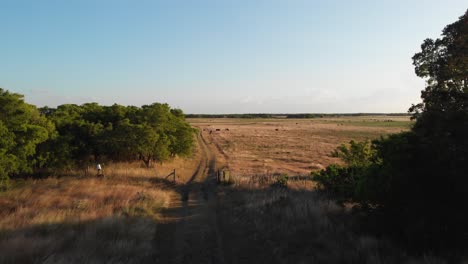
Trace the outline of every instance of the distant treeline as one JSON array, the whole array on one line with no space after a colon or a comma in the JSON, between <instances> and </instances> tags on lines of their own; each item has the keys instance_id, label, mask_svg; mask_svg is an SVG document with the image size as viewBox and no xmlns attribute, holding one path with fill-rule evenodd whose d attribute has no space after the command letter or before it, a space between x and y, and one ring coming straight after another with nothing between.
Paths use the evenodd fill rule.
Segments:
<instances>
[{"instance_id":1,"label":"distant treeline","mask_svg":"<svg viewBox=\"0 0 468 264\"><path fill-rule=\"evenodd\" d=\"M29 175L52 168L71 168L106 161L131 161L140 160L149 167L153 161L162 162L176 156L190 155L194 139L193 134L194 130L185 120L184 113L179 109L173 109L167 104L154 103L140 107L119 105L103 106L96 103L87 103L82 105L68 104L61 105L56 108L43 107L38 109L33 105L25 103L22 95L7 91L0 88L0 188L7 187L9 178L24 175Z\"/></svg>"},{"instance_id":2,"label":"distant treeline","mask_svg":"<svg viewBox=\"0 0 468 264\"><path fill-rule=\"evenodd\" d=\"M244 118L248 119L257 118L288 118L292 119L309 118L314 118L337 117L342 117L365 116L370 116L368 115L377 116L409 116L409 113L333 113L329 114L319 113L308 113L286 114L277 114L255 113L250 113L246 114L187 114L186 117L189 118Z\"/></svg>"}]
</instances>

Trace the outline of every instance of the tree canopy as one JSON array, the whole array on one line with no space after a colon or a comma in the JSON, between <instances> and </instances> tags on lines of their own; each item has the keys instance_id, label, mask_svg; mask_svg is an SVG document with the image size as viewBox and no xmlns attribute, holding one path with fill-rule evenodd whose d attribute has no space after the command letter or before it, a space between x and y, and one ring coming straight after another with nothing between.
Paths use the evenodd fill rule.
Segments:
<instances>
[{"instance_id":1,"label":"tree canopy","mask_svg":"<svg viewBox=\"0 0 468 264\"><path fill-rule=\"evenodd\" d=\"M194 129L186 122L184 113L179 109L171 109L168 104L155 103L141 107L117 105L103 106L96 103L87 103L82 105L68 104L61 105L56 108L45 107L38 109L33 105L25 103L22 95L0 89L0 188L5 188L8 184L9 177L33 173L46 168L55 168L74 167L96 162L108 161L141 161L149 167L153 161L163 162L176 156L186 156L191 154L194 140Z\"/></svg>"},{"instance_id":2,"label":"tree canopy","mask_svg":"<svg viewBox=\"0 0 468 264\"><path fill-rule=\"evenodd\" d=\"M421 96L422 103L411 108L414 114L416 121L413 131L417 137L422 160L430 161L430 167L426 165L426 179L432 179L433 189L458 197L458 201L468 202L465 194L468 189L468 179L462 175L468 175L468 142L466 138L468 134L468 9L459 20L445 27L442 34L442 38L434 40L426 39L421 46L421 52L414 55L413 59L416 75L426 79L427 85Z\"/></svg>"},{"instance_id":3,"label":"tree canopy","mask_svg":"<svg viewBox=\"0 0 468 264\"><path fill-rule=\"evenodd\" d=\"M96 162L104 160L124 161L141 160L149 167L152 161L162 162L177 155L184 156L191 154L193 142L193 130L186 121L182 111L178 109L172 109L166 104L155 103L150 105L145 105L141 107L115 105L109 106L101 106L95 103L79 105L62 105L54 109L47 108L41 109L56 125L59 136L43 145L44 152L51 152L51 162L57 166L61 164L68 166L78 165L82 163Z\"/></svg>"},{"instance_id":4,"label":"tree canopy","mask_svg":"<svg viewBox=\"0 0 468 264\"><path fill-rule=\"evenodd\" d=\"M8 184L8 176L14 174L25 172L31 172L34 165L41 163L43 161L36 155L36 146L41 143L54 136L54 126L52 122L39 113L37 108L32 105L25 103L22 95L7 91L0 88L0 180L1 178L0 187L3 188Z\"/></svg>"},{"instance_id":5,"label":"tree canopy","mask_svg":"<svg viewBox=\"0 0 468 264\"><path fill-rule=\"evenodd\" d=\"M411 106L410 111L417 122L410 131L375 140L372 144L351 142L349 146L345 145L338 148L334 155L342 158L349 166L345 167L335 165L315 174L315 178L323 188L338 196L342 200L355 202L366 208L374 208L383 213L385 226L394 235L398 235L406 241L408 246L429 247L436 249L464 249L468 244L468 229L466 225L468 218L464 209L468 203L468 139L468 11L455 22L444 28L441 39L426 39L421 46L421 51L414 55L413 60L416 74L426 80L426 86L421 95L422 103Z\"/></svg>"}]
</instances>

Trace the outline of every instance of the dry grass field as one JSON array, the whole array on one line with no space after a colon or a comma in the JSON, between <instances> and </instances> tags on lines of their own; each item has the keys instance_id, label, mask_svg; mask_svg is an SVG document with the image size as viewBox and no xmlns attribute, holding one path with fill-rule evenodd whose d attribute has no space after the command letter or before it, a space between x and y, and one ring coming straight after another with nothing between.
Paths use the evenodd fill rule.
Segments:
<instances>
[{"instance_id":1,"label":"dry grass field","mask_svg":"<svg viewBox=\"0 0 468 264\"><path fill-rule=\"evenodd\" d=\"M111 164L104 164L104 178L96 178L95 171L77 170L57 172L56 176L40 180L32 180L16 181L12 189L0 194L0 263L134 263L151 262L154 257L154 241L159 225L164 220L161 214L162 210L170 206L171 200L178 199L176 191L168 186L169 180L164 179L173 169L177 167L178 182L185 182L192 174L198 164L200 152L196 151L191 159L178 159L162 165L157 164L155 168L145 168L139 163L129 164L125 163Z\"/></svg>"},{"instance_id":2,"label":"dry grass field","mask_svg":"<svg viewBox=\"0 0 468 264\"><path fill-rule=\"evenodd\" d=\"M387 134L400 132L409 128L412 123L408 117L396 116L362 116L360 117L322 118L312 119L190 119L191 124L201 129L205 134L210 144L214 144L221 154L217 158L225 162L234 175L244 176L280 173L286 173L290 175L303 175L308 174L312 171L321 169L333 163L340 163L338 159L330 157L330 153L339 145L354 140L371 140Z\"/></svg>"},{"instance_id":3,"label":"dry grass field","mask_svg":"<svg viewBox=\"0 0 468 264\"><path fill-rule=\"evenodd\" d=\"M359 232L361 219L317 192L310 178L292 177L285 188L273 187L278 173L287 173L291 176L307 175L311 172L338 161L328 155L339 144L350 141L370 139L407 129L411 124L408 119L399 117L357 117L351 118L305 119L298 120L272 119L192 119L191 124L200 129L194 154L189 159L179 159L148 169L138 164L104 164L105 178L97 178L93 171L78 170L57 172L55 176L40 180L16 181L12 189L0 194L0 263L256 263L260 262L275 263L447 263L428 254L416 258L409 256L406 252L386 239ZM215 185L216 170L228 167L234 180L231 185ZM175 167L178 177L175 184L167 176Z\"/></svg>"}]
</instances>

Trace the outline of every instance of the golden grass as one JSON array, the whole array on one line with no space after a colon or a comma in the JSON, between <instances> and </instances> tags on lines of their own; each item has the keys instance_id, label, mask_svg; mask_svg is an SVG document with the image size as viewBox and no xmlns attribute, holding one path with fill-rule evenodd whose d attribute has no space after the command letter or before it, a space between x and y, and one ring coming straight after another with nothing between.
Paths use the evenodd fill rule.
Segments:
<instances>
[{"instance_id":1,"label":"golden grass","mask_svg":"<svg viewBox=\"0 0 468 264\"><path fill-rule=\"evenodd\" d=\"M154 164L148 169L140 163L106 163L102 164L105 177L99 179L93 165L84 169L57 171L49 178L38 180L16 180L11 190L0 194L0 263L33 263L37 262L54 263L95 263L114 262L131 263L152 262L155 253L154 241L158 224L163 220L162 209L170 206L171 202L177 195L172 182L173 178L167 176L176 169L176 183L182 183L191 178L199 163L201 153L196 147L191 158L176 158L163 164Z\"/></svg>"},{"instance_id":2,"label":"golden grass","mask_svg":"<svg viewBox=\"0 0 468 264\"><path fill-rule=\"evenodd\" d=\"M362 222L358 215L353 215L352 208L339 206L318 192L313 181L300 175L310 175L311 171L318 170L332 163L339 163L339 160L328 155L340 144L355 140L371 140L387 134L400 132L408 129L409 120L398 116L392 125L387 125L387 119L374 120L350 118L315 120L265 120L261 119L247 120L216 119L206 120L191 119L192 124L200 128L211 149L215 150L217 159L226 163L233 181L232 185L218 188L218 217L223 236L226 258L233 263L255 263L259 262L272 263L445 263L447 262L430 254L420 257L411 257L401 248L384 238L378 238L358 231ZM277 177L284 172L290 175L287 188L273 187ZM380 122L369 126L367 122Z\"/></svg>"},{"instance_id":3,"label":"golden grass","mask_svg":"<svg viewBox=\"0 0 468 264\"><path fill-rule=\"evenodd\" d=\"M36 262L55 263L121 262L130 263L150 262L154 253L153 243L160 218L161 209L168 207L175 191L168 187L169 181L163 178L177 167L178 182L190 177L197 163L197 151L193 158L185 160L179 159L151 168L144 168L138 163L118 163L104 164L104 178L96 178L95 171L75 170L57 173L66 176L35 180L17 181L12 189L0 194L0 263L32 263Z\"/></svg>"},{"instance_id":4,"label":"golden grass","mask_svg":"<svg viewBox=\"0 0 468 264\"><path fill-rule=\"evenodd\" d=\"M4 230L12 230L33 225L68 223L93 220L123 213L127 207L140 207L145 208L151 205L157 208L163 207L168 203L169 192L158 189L153 189L143 185L134 185L126 183L117 183L113 181L106 182L106 180L90 178L80 179L67 178L63 179L50 179L26 182L23 187L15 189L2 195L3 209L8 208L8 214L2 214L0 221L0 227ZM7 211L2 209L2 213Z\"/></svg>"},{"instance_id":5,"label":"golden grass","mask_svg":"<svg viewBox=\"0 0 468 264\"><path fill-rule=\"evenodd\" d=\"M361 222L346 208L340 207L315 191L315 182L299 177L291 177L286 188L271 187L278 172L292 175L305 175L338 160L327 155L339 144L354 139L372 138L406 129L402 127L363 126L360 121L341 125L346 119L306 120L216 120L212 122L208 120L190 120L193 124L202 129L230 128L217 132L202 132L209 144L208 148L216 153L217 162L230 168L234 185L217 187L217 198L214 209L222 237L225 259L233 263L446 263L442 260L428 256L411 258L401 249L384 239L356 233L352 230ZM17 182L13 189L0 195L0 263L155 263L158 249L155 240L159 227L168 237L164 241L172 242L173 235L162 220L161 209L172 206L170 200L177 196L166 176L176 167L179 183L185 182L193 176L201 158L201 153L197 148L192 158L180 159L150 168L142 167L140 163L115 163L103 164L105 179L97 178L94 170L78 170L56 173L65 177ZM186 218L187 224L196 224L192 218Z\"/></svg>"},{"instance_id":6,"label":"golden grass","mask_svg":"<svg viewBox=\"0 0 468 264\"><path fill-rule=\"evenodd\" d=\"M202 130L207 141L218 150L217 160L225 160L233 175L262 175L276 173L286 173L290 175L306 175L312 171L319 170L333 163L340 163L340 160L329 155L338 145L354 140L371 140L387 134L397 133L408 129L410 122L409 117L373 116L363 117L325 118L311 119L189 119L191 123Z\"/></svg>"}]
</instances>

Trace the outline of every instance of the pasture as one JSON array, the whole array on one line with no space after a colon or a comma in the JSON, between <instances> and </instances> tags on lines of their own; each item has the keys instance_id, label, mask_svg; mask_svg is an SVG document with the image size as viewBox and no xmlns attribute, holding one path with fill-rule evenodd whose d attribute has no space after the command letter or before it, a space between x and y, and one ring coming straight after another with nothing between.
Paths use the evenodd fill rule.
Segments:
<instances>
[{"instance_id":1,"label":"pasture","mask_svg":"<svg viewBox=\"0 0 468 264\"><path fill-rule=\"evenodd\" d=\"M190 123L205 133L209 144L213 144L219 151L217 159L224 162L234 175L260 175L276 173L286 173L290 175L304 175L316 170L320 170L333 163L340 163L339 159L330 156L331 152L338 146L351 140L372 140L388 134L401 132L409 129L412 123L408 116L359 116L357 117L344 117L305 119L229 119L225 118L213 119L188 119Z\"/></svg>"},{"instance_id":2,"label":"pasture","mask_svg":"<svg viewBox=\"0 0 468 264\"><path fill-rule=\"evenodd\" d=\"M17 180L11 190L0 194L0 247L4 253L0 258L2 263L202 263L255 263L262 261L273 263L404 263L434 263L439 260L426 255L423 260L411 258L404 251L385 239L374 237L357 232L359 219L315 190L315 184L308 178L297 178L288 182L286 188L275 188L274 184L279 174L286 173L291 176L308 176L310 172L341 161L328 155L340 144L353 140L369 140L408 129L412 123L407 117L363 116L357 117L306 119L189 119L190 124L198 129L196 144L192 157L184 159L179 158L148 168L138 163L104 163L104 178L97 178L93 170L79 169L59 172L41 180ZM227 168L234 181L229 185L216 185L216 171ZM176 182L168 176L174 168L177 172Z\"/></svg>"}]
</instances>

